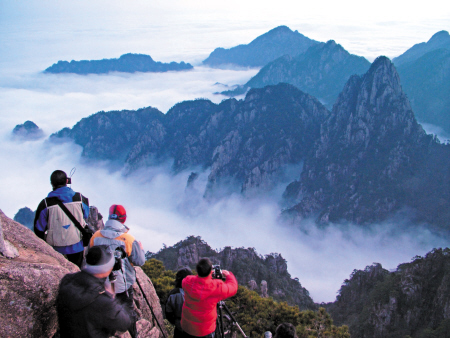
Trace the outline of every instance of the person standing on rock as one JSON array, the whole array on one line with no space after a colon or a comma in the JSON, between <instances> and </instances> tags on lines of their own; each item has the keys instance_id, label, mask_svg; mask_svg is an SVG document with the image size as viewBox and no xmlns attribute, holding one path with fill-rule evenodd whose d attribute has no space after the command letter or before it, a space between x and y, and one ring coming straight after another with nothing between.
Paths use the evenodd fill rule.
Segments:
<instances>
[{"instance_id":1,"label":"person standing on rock","mask_svg":"<svg viewBox=\"0 0 450 338\"><path fill-rule=\"evenodd\" d=\"M69 261L81 267L83 260L84 248L82 239L82 235L78 229L63 210L58 203L61 201L68 210L83 227L87 226L85 221L89 215L89 202L87 198L80 193L73 191L68 185L71 181L63 170L55 170L50 177L50 182L53 189L46 198L41 201L37 209L34 221L34 231L37 236L45 241L60 253L66 256Z\"/></svg>"},{"instance_id":2,"label":"person standing on rock","mask_svg":"<svg viewBox=\"0 0 450 338\"><path fill-rule=\"evenodd\" d=\"M197 265L196 270L199 276L187 276L182 283L183 290L185 291L185 300L182 311L181 326L184 332L183 336L187 338L193 337L202 337L213 338L216 327L217 311L217 303L236 294L238 286L236 278L231 272L225 270L221 271L226 280L212 279L212 262L207 258L201 258Z\"/></svg>"},{"instance_id":3,"label":"person standing on rock","mask_svg":"<svg viewBox=\"0 0 450 338\"><path fill-rule=\"evenodd\" d=\"M126 257L122 259L122 269L118 271L114 272L115 276L115 280L113 284L116 297L126 303L133 315L134 320L132 325L127 329L132 337L137 337L137 333L136 326L137 316L134 311L133 296L133 285L136 281L136 273L132 265L141 266L145 263L145 254L142 244L136 240L132 235L128 233L129 229L125 224L127 216L125 208L121 205L113 204L109 210L109 219L105 224L104 229L95 232L91 239L89 246L105 245L109 247L113 250L120 248L125 252Z\"/></svg>"},{"instance_id":4,"label":"person standing on rock","mask_svg":"<svg viewBox=\"0 0 450 338\"><path fill-rule=\"evenodd\" d=\"M65 275L60 283L56 304L58 317L60 338L83 338L88 337L105 338L114 335L116 331L126 331L133 322L133 317L129 310L129 307L111 294L105 288L105 281L112 271L116 261L113 252L106 246L95 246L90 248L86 256L86 263L80 272Z\"/></svg>"},{"instance_id":5,"label":"person standing on rock","mask_svg":"<svg viewBox=\"0 0 450 338\"><path fill-rule=\"evenodd\" d=\"M178 270L176 274L175 283L175 288L170 291L168 298L166 302L165 310L165 314L167 319L171 324L175 326L174 333L174 338L183 338L183 331L181 327L182 308L184 303L184 291L182 288L182 282L186 276L193 275L191 268L185 267Z\"/></svg>"}]
</instances>

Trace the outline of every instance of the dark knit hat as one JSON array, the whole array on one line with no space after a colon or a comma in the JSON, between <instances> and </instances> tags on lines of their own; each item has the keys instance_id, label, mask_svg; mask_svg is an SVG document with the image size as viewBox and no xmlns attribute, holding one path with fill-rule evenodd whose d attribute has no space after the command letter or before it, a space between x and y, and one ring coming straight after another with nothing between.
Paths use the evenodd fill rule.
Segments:
<instances>
[{"instance_id":1,"label":"dark knit hat","mask_svg":"<svg viewBox=\"0 0 450 338\"><path fill-rule=\"evenodd\" d=\"M98 246L94 246L90 248L86 256L86 263L82 270L89 273L93 275L98 274L102 274L111 271L115 263L115 258L113 253L109 247L104 245L100 245Z\"/></svg>"}]
</instances>

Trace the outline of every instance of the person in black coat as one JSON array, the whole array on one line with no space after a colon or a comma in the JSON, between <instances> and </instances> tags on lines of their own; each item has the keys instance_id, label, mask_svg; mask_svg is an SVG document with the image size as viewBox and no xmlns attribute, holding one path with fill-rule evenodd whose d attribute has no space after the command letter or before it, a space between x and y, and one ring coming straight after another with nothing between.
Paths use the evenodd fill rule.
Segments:
<instances>
[{"instance_id":1,"label":"person in black coat","mask_svg":"<svg viewBox=\"0 0 450 338\"><path fill-rule=\"evenodd\" d=\"M95 246L90 248L86 257L86 264L82 271L64 276L60 283L57 301L57 308L60 338L80 338L84 337L101 338L106 338L112 336L117 331L125 332L132 323L132 316L129 312L128 308L105 289L105 281L111 272L115 263L115 259L113 253L105 246Z\"/></svg>"},{"instance_id":2,"label":"person in black coat","mask_svg":"<svg viewBox=\"0 0 450 338\"><path fill-rule=\"evenodd\" d=\"M175 284L175 288L170 292L166 303L165 310L166 319L173 325L175 326L174 333L174 338L179 338L183 337L183 331L180 324L182 312L182 308L184 301L184 292L182 288L182 282L185 277L193 274L190 268L185 267L178 270L176 274Z\"/></svg>"}]
</instances>

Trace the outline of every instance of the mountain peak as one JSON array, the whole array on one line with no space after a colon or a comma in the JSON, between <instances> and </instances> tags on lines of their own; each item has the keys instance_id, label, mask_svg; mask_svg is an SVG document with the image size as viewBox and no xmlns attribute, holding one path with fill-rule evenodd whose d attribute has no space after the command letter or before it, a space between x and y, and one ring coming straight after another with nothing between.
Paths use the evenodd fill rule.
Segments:
<instances>
[{"instance_id":1,"label":"mountain peak","mask_svg":"<svg viewBox=\"0 0 450 338\"><path fill-rule=\"evenodd\" d=\"M442 42L448 40L446 41L450 41L450 36L448 31L443 30L436 33L432 36L428 42L429 43Z\"/></svg>"},{"instance_id":2,"label":"mountain peak","mask_svg":"<svg viewBox=\"0 0 450 338\"><path fill-rule=\"evenodd\" d=\"M393 90L397 94L403 94L401 89L400 78L394 65L388 57L384 56L379 56L372 64L369 70L365 76L365 83L368 80L378 87L382 85L389 85Z\"/></svg>"},{"instance_id":3,"label":"mountain peak","mask_svg":"<svg viewBox=\"0 0 450 338\"><path fill-rule=\"evenodd\" d=\"M277 27L276 27L266 33L266 34L279 33L293 33L293 31L288 27L284 25L282 25Z\"/></svg>"},{"instance_id":4,"label":"mountain peak","mask_svg":"<svg viewBox=\"0 0 450 338\"><path fill-rule=\"evenodd\" d=\"M242 44L229 49L217 48L212 52L208 58L203 61L204 64L214 67L221 67L224 65L234 65L246 67L262 67L280 57L287 54L293 56L299 55L306 51L309 47L319 43L310 39L301 34L297 31L293 31L288 27L283 25L274 28L256 38L247 45Z\"/></svg>"}]
</instances>

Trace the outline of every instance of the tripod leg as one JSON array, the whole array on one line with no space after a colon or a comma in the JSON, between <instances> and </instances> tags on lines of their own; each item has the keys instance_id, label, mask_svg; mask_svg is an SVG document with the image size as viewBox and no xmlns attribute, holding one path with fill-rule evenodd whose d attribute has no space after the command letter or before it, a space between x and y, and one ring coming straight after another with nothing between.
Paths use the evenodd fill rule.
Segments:
<instances>
[{"instance_id":1,"label":"tripod leg","mask_svg":"<svg viewBox=\"0 0 450 338\"><path fill-rule=\"evenodd\" d=\"M223 307L228 315L229 315L232 321L232 324L237 326L237 327L243 336L243 337L247 338L247 337L245 333L237 322L235 318L230 311L225 303L223 303Z\"/></svg>"},{"instance_id":2,"label":"tripod leg","mask_svg":"<svg viewBox=\"0 0 450 338\"><path fill-rule=\"evenodd\" d=\"M218 319L220 328L220 332L221 338L225 338L224 329L223 318L222 307L220 304L218 307L219 312L218 317Z\"/></svg>"}]
</instances>

